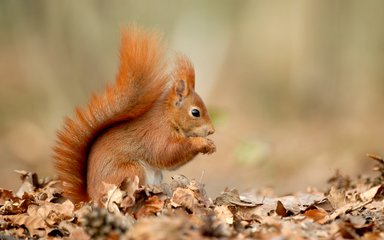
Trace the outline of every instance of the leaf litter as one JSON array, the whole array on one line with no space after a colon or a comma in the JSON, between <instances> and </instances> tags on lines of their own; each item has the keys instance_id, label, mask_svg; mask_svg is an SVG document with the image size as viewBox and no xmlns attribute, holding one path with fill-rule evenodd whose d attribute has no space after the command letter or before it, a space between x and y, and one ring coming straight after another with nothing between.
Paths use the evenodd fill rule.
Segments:
<instances>
[{"instance_id":1,"label":"leaf litter","mask_svg":"<svg viewBox=\"0 0 384 240\"><path fill-rule=\"evenodd\" d=\"M240 193L235 189L225 189L222 194L214 199L208 197L202 183L181 175L173 176L171 182L153 186L140 186L137 178L133 181L124 181L118 186L106 183L101 207L93 202L74 204L63 197L60 180L39 179L37 174L24 171L17 171L21 178L22 184L16 193L6 189L0 189L0 239L123 239L295 239L384 239L384 161L380 156L367 155L376 162L374 170L378 172L377 176L349 178L337 172L329 181L329 189L323 192L313 189L284 196L276 196L271 188Z\"/></svg>"}]
</instances>

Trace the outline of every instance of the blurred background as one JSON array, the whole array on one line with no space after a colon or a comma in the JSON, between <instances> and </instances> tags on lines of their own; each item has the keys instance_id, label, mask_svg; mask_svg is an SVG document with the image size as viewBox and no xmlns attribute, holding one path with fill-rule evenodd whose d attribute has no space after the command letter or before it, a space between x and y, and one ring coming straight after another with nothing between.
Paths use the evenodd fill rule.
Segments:
<instances>
[{"instance_id":1,"label":"blurred background","mask_svg":"<svg viewBox=\"0 0 384 240\"><path fill-rule=\"evenodd\" d=\"M219 150L211 156L201 156L175 172L165 174L165 182L176 172L203 181L210 196L217 196L226 186L243 190L272 186L281 194L305 189L309 186L324 188L327 179L338 169L345 174L368 173L372 165L364 154L369 153L384 154L383 142L384 96L384 1L377 0L361 1L356 0L290 1L232 1L226 0L204 1L76 1L31 1L5 0L0 3L0 187L16 189L20 182L14 169L36 171L41 177L54 175L51 159L51 148L54 143L56 130L61 127L64 115L72 116L74 107L78 105L85 106L93 91L101 92L107 82L113 81L117 70L120 32L123 27L132 22L145 27L162 31L171 51L181 51L190 56L195 65L197 78L197 90L208 106L217 128L213 138Z\"/></svg>"}]
</instances>

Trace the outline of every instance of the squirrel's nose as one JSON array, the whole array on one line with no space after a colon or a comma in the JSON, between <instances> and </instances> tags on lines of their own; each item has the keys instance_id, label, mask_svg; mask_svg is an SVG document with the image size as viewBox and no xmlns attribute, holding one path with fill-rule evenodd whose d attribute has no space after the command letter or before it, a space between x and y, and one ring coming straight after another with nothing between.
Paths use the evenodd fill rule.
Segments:
<instances>
[{"instance_id":1,"label":"squirrel's nose","mask_svg":"<svg viewBox=\"0 0 384 240\"><path fill-rule=\"evenodd\" d=\"M207 129L207 134L210 135L214 133L215 131L216 130L212 127L214 126L211 127Z\"/></svg>"}]
</instances>

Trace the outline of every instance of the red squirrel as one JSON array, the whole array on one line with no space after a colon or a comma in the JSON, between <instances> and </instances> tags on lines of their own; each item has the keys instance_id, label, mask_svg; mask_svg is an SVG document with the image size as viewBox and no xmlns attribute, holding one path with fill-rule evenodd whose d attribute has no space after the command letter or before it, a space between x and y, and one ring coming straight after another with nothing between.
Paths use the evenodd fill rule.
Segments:
<instances>
[{"instance_id":1,"label":"red squirrel","mask_svg":"<svg viewBox=\"0 0 384 240\"><path fill-rule=\"evenodd\" d=\"M198 153L209 154L215 152L216 148L213 141L206 137L215 132L209 116L207 109L199 95L195 91L195 74L193 65L188 58L183 55L177 55L174 64L169 64L165 59L165 52L158 33L147 32L137 27L131 26L122 33L120 53L120 64L115 83L111 86L107 85L104 94L94 94L86 108L76 108L74 118L65 118L63 127L57 134L57 141L54 147L54 165L60 179L63 183L64 195L74 202L94 200L100 203L104 187L103 182L119 185L125 179L133 180L137 175L140 184L156 184L161 182L162 178L161 170L171 170L179 167L193 159Z\"/></svg>"}]
</instances>

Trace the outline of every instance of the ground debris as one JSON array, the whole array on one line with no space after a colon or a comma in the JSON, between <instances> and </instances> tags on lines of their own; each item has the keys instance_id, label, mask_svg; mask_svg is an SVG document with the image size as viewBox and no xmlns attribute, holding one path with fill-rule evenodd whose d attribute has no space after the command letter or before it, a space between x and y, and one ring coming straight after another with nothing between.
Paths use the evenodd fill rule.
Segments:
<instances>
[{"instance_id":1,"label":"ground debris","mask_svg":"<svg viewBox=\"0 0 384 240\"><path fill-rule=\"evenodd\" d=\"M155 186L140 186L137 178L133 181L126 181L117 186L105 183L103 206L97 206L94 202L74 204L62 196L59 180L39 180L36 174L23 171L16 171L21 174L22 184L16 194L6 189L0 189L0 239L17 239L21 238L34 239L44 238L89 239L261 239L384 239L384 161L380 156L368 155L378 164L374 168L380 176L349 178L338 172L329 180L330 188L324 192L312 189L302 193L296 193L284 196L277 196L269 189L240 193L235 189L225 189L222 194L213 200L207 196L203 184L181 175L173 177L171 182Z\"/></svg>"}]
</instances>

